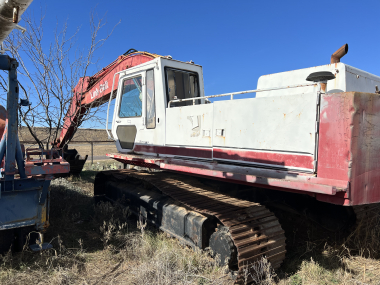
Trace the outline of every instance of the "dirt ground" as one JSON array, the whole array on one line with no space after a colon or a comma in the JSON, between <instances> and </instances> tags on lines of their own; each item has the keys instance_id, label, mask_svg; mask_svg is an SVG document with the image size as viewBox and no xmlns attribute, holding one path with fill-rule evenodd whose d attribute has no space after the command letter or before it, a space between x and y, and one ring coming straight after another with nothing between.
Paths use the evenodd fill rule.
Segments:
<instances>
[{"instance_id":1,"label":"dirt ground","mask_svg":"<svg viewBox=\"0 0 380 285\"><path fill-rule=\"evenodd\" d=\"M74 138L73 136L72 142L86 141L91 142L89 141L94 141L100 142L109 141L108 136L105 130L103 129L91 129L79 128L75 133ZM19 135L20 141L25 141L29 142L34 140L27 127L20 127L19 130ZM34 130L38 138L45 142L47 137L48 132L48 128L39 127L35 127Z\"/></svg>"},{"instance_id":2,"label":"dirt ground","mask_svg":"<svg viewBox=\"0 0 380 285\"><path fill-rule=\"evenodd\" d=\"M114 141L108 139L107 132L103 129L85 129L80 128L76 132L73 139L69 144L69 149L74 148L78 150L79 154L83 157L88 156L88 161L91 161L91 142L93 142L93 151L94 161L104 160L107 159L106 153L110 153L117 152L116 146ZM34 140L27 128L21 127L19 131L20 142L30 142ZM46 136L47 128L35 128L37 134L39 138L43 141ZM34 148L38 147L37 144L33 144L25 143L25 148Z\"/></svg>"},{"instance_id":3,"label":"dirt ground","mask_svg":"<svg viewBox=\"0 0 380 285\"><path fill-rule=\"evenodd\" d=\"M53 181L51 188L50 226L45 236L45 241L49 241L55 248L41 253L33 253L26 247L22 253L9 253L0 257L0 284L231 284L232 278L227 268L220 265L218 260L212 259L207 251L198 250L194 251L129 214L128 209L118 204L101 203L96 205L93 198L93 183L97 171L85 170L80 177L61 178ZM358 228L351 234L328 232L307 219L287 213L276 212L277 216L287 215L281 218L287 239L287 256L281 267L275 273L266 261L262 260L251 269L257 284L278 284L283 285L314 284L380 284L380 228L377 222L370 228Z\"/></svg>"}]
</instances>

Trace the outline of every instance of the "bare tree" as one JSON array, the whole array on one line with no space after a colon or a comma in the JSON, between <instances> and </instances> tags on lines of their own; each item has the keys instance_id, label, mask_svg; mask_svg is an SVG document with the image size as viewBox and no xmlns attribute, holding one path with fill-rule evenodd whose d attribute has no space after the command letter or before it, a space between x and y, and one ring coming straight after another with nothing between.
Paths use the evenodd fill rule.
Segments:
<instances>
[{"instance_id":1,"label":"bare tree","mask_svg":"<svg viewBox=\"0 0 380 285\"><path fill-rule=\"evenodd\" d=\"M26 29L25 33L13 32L4 44L12 57L16 58L19 63L19 81L21 89L20 97L24 94L32 104L25 108L19 108L20 124L26 126L34 139L39 146L49 148L49 144L57 139L63 126L63 120L70 106L73 95L72 91L80 79L85 77L91 66L96 64L95 53L111 35L114 29L103 38L99 39L99 32L106 24L104 18L98 18L92 10L90 17L90 36L88 48L83 50L77 47L78 28L73 34L69 35L67 22L60 28L56 27L53 39L46 41L44 37L43 17L36 21L29 15L25 15L23 21ZM100 106L99 102L94 101L92 106L87 106L84 115L80 117L76 125L76 129L85 121L90 121L95 124L99 119L99 108L91 108L95 106ZM0 77L0 93L1 88L5 89L6 82ZM81 90L84 89L82 79Z\"/></svg>"}]
</instances>

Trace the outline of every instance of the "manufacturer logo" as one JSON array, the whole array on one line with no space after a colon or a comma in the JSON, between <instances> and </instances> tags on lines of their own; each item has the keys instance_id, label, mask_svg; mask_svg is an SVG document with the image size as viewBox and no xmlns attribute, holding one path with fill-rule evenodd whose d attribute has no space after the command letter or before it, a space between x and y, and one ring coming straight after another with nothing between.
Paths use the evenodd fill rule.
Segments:
<instances>
[{"instance_id":1,"label":"manufacturer logo","mask_svg":"<svg viewBox=\"0 0 380 285\"><path fill-rule=\"evenodd\" d=\"M95 98L101 94L107 89L108 89L108 81L105 81L104 84L100 84L99 89L97 87L91 94L91 99Z\"/></svg>"}]
</instances>

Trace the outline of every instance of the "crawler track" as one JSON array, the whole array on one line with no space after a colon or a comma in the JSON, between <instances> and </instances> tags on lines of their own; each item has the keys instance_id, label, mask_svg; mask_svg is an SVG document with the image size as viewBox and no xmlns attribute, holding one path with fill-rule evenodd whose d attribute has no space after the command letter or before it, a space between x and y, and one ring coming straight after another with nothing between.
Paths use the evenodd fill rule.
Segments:
<instances>
[{"instance_id":1,"label":"crawler track","mask_svg":"<svg viewBox=\"0 0 380 285\"><path fill-rule=\"evenodd\" d=\"M238 275L236 283L243 283L247 266L259 260L265 256L275 269L280 266L285 257L285 237L284 232L274 214L260 204L234 198L221 194L215 192L208 188L193 177L165 172L158 172L150 173L127 170L112 171L102 172L97 175L95 182L95 195L101 193L105 189L99 189L99 185L108 180L119 181L127 181L130 179L137 179L142 180L156 188L173 199L202 214L215 217L219 220L221 224L228 228L237 250L237 263L231 266L238 269Z\"/></svg>"}]
</instances>

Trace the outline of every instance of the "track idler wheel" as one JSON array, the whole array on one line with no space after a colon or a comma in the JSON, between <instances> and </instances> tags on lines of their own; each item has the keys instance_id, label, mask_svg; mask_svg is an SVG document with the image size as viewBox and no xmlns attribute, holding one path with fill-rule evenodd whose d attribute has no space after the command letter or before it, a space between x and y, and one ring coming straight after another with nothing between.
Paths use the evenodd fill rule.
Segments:
<instances>
[{"instance_id":1,"label":"track idler wheel","mask_svg":"<svg viewBox=\"0 0 380 285\"><path fill-rule=\"evenodd\" d=\"M217 230L217 231L212 234L209 240L209 246L212 251L214 257L218 255L220 256L220 261L223 265L227 264L230 266L237 264L237 250L235 246L228 228L220 225Z\"/></svg>"}]
</instances>

